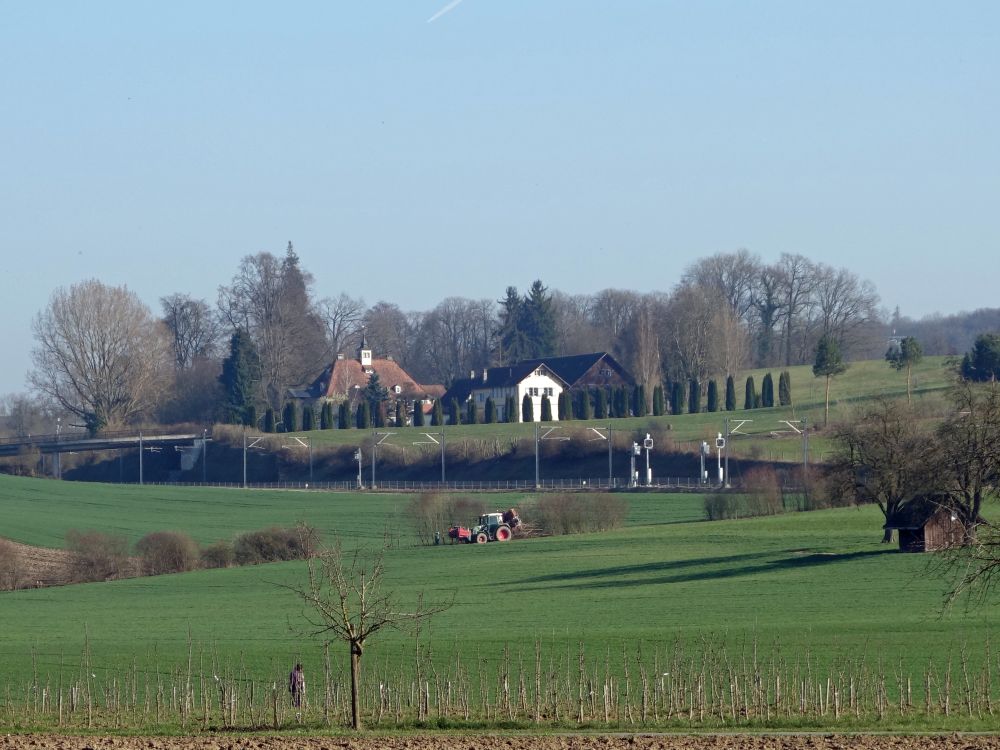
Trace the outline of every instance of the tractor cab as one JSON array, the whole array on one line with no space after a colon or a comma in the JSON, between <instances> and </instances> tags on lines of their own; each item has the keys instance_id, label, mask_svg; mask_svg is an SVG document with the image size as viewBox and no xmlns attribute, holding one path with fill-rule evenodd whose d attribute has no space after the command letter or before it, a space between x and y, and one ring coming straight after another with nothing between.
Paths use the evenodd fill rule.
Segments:
<instances>
[{"instance_id":1,"label":"tractor cab","mask_svg":"<svg viewBox=\"0 0 1000 750\"><path fill-rule=\"evenodd\" d=\"M488 513L480 516L479 522L480 526L489 529L495 529L499 526L504 523L502 513Z\"/></svg>"}]
</instances>

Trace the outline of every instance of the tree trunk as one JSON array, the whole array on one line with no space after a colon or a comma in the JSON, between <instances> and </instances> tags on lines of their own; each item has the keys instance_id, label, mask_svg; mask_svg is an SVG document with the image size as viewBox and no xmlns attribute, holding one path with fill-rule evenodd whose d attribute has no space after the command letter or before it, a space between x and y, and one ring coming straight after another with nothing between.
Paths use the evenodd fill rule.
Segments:
<instances>
[{"instance_id":1,"label":"tree trunk","mask_svg":"<svg viewBox=\"0 0 1000 750\"><path fill-rule=\"evenodd\" d=\"M892 529L886 528L883 535L882 542L883 543L887 544L892 542L893 533Z\"/></svg>"},{"instance_id":2,"label":"tree trunk","mask_svg":"<svg viewBox=\"0 0 1000 750\"><path fill-rule=\"evenodd\" d=\"M908 407L912 406L911 393L911 367L908 363L906 373L907 371L907 401Z\"/></svg>"},{"instance_id":3,"label":"tree trunk","mask_svg":"<svg viewBox=\"0 0 1000 750\"><path fill-rule=\"evenodd\" d=\"M829 396L831 376L827 374L826 378L825 395L824 427L824 428L828 426L829 406Z\"/></svg>"},{"instance_id":4,"label":"tree trunk","mask_svg":"<svg viewBox=\"0 0 1000 750\"><path fill-rule=\"evenodd\" d=\"M351 694L352 728L359 732L362 728L359 704L360 659L362 652L361 644L351 643Z\"/></svg>"}]
</instances>

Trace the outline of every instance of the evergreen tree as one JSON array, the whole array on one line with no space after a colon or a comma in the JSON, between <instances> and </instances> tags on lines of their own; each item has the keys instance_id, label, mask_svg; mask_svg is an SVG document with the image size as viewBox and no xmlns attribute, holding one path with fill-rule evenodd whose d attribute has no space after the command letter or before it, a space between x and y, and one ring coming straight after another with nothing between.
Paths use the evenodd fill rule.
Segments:
<instances>
[{"instance_id":1,"label":"evergreen tree","mask_svg":"<svg viewBox=\"0 0 1000 750\"><path fill-rule=\"evenodd\" d=\"M607 391L602 386L596 389L595 396L594 417L598 419L605 419L609 417L608 406Z\"/></svg>"},{"instance_id":2,"label":"evergreen tree","mask_svg":"<svg viewBox=\"0 0 1000 750\"><path fill-rule=\"evenodd\" d=\"M971 351L964 355L959 372L963 378L975 382L988 382L1000 379L1000 334L985 333L977 336Z\"/></svg>"},{"instance_id":3,"label":"evergreen tree","mask_svg":"<svg viewBox=\"0 0 1000 750\"><path fill-rule=\"evenodd\" d=\"M847 369L847 365L843 362L838 341L828 334L821 337L817 345L813 370L814 376L826 378L825 396L824 427L828 425L830 384L832 377L843 373Z\"/></svg>"},{"instance_id":4,"label":"evergreen tree","mask_svg":"<svg viewBox=\"0 0 1000 750\"><path fill-rule=\"evenodd\" d=\"M758 402L759 397L758 396L753 376L748 376L745 385L745 393L744 410L750 410L755 408Z\"/></svg>"},{"instance_id":5,"label":"evergreen tree","mask_svg":"<svg viewBox=\"0 0 1000 750\"><path fill-rule=\"evenodd\" d=\"M371 428L372 424L371 415L371 408L369 402L366 400L361 400L358 404L356 412L356 424L359 429L366 429Z\"/></svg>"},{"instance_id":6,"label":"evergreen tree","mask_svg":"<svg viewBox=\"0 0 1000 750\"><path fill-rule=\"evenodd\" d=\"M683 384L679 382L673 382L671 388L670 409L672 414L678 415L683 413L684 391Z\"/></svg>"},{"instance_id":7,"label":"evergreen tree","mask_svg":"<svg viewBox=\"0 0 1000 750\"><path fill-rule=\"evenodd\" d=\"M251 403L246 409L246 426L251 426L255 429L257 426L257 406Z\"/></svg>"},{"instance_id":8,"label":"evergreen tree","mask_svg":"<svg viewBox=\"0 0 1000 750\"><path fill-rule=\"evenodd\" d=\"M492 397L487 397L485 404L485 422L488 424L492 424L498 422L496 403Z\"/></svg>"},{"instance_id":9,"label":"evergreen tree","mask_svg":"<svg viewBox=\"0 0 1000 750\"><path fill-rule=\"evenodd\" d=\"M269 407L265 410L263 430L267 433L275 433L275 414L273 408Z\"/></svg>"},{"instance_id":10,"label":"evergreen tree","mask_svg":"<svg viewBox=\"0 0 1000 750\"><path fill-rule=\"evenodd\" d=\"M907 396L908 404L912 403L911 386L911 374L912 366L920 362L923 356L922 347L914 337L904 337L897 346L891 346L884 357L890 365L898 371L906 370ZM967 377L964 372L962 377Z\"/></svg>"},{"instance_id":11,"label":"evergreen tree","mask_svg":"<svg viewBox=\"0 0 1000 750\"><path fill-rule=\"evenodd\" d=\"M521 409L521 422L534 422L533 407L533 402L531 398L528 394L525 394L522 400Z\"/></svg>"},{"instance_id":12,"label":"evergreen tree","mask_svg":"<svg viewBox=\"0 0 1000 750\"><path fill-rule=\"evenodd\" d=\"M647 407L645 386L643 384L639 384L633 391L633 405L632 409L635 416L642 417L646 416L648 412Z\"/></svg>"},{"instance_id":13,"label":"evergreen tree","mask_svg":"<svg viewBox=\"0 0 1000 750\"><path fill-rule=\"evenodd\" d=\"M320 428L324 430L332 429L334 423L334 419L332 403L326 400L321 409L320 416Z\"/></svg>"},{"instance_id":14,"label":"evergreen tree","mask_svg":"<svg viewBox=\"0 0 1000 750\"><path fill-rule=\"evenodd\" d=\"M425 423L423 407L422 401L418 399L413 401L413 425L417 427L423 427Z\"/></svg>"},{"instance_id":15,"label":"evergreen tree","mask_svg":"<svg viewBox=\"0 0 1000 750\"><path fill-rule=\"evenodd\" d=\"M718 387L715 379L711 379L708 383L707 390L707 412L716 412L719 410L718 395Z\"/></svg>"},{"instance_id":16,"label":"evergreen tree","mask_svg":"<svg viewBox=\"0 0 1000 750\"><path fill-rule=\"evenodd\" d=\"M582 420L589 420L593 418L593 411L590 389L583 388L579 393L578 399L579 417Z\"/></svg>"},{"instance_id":17,"label":"evergreen tree","mask_svg":"<svg viewBox=\"0 0 1000 750\"><path fill-rule=\"evenodd\" d=\"M374 415L379 413L380 405L384 403L389 397L388 390L381 383L377 372L372 372L366 386L361 392L361 398L369 404L369 412ZM384 411L380 412L384 415Z\"/></svg>"},{"instance_id":18,"label":"evergreen tree","mask_svg":"<svg viewBox=\"0 0 1000 750\"><path fill-rule=\"evenodd\" d=\"M528 353L529 346L525 326L525 317L524 304L520 295L515 287L509 286L506 290L504 299L500 301L501 308L499 328L497 334L499 345L498 360L501 365L513 363L529 358Z\"/></svg>"},{"instance_id":19,"label":"evergreen tree","mask_svg":"<svg viewBox=\"0 0 1000 750\"><path fill-rule=\"evenodd\" d=\"M223 417L227 423L256 426L255 421L249 419L249 409L255 404L255 396L260 379L260 361L256 350L248 333L240 328L230 339L230 354L223 362L222 372L219 378L224 394Z\"/></svg>"},{"instance_id":20,"label":"evergreen tree","mask_svg":"<svg viewBox=\"0 0 1000 750\"><path fill-rule=\"evenodd\" d=\"M294 432L298 431L297 409L294 402L290 401L285 404L282 414L282 432Z\"/></svg>"},{"instance_id":21,"label":"evergreen tree","mask_svg":"<svg viewBox=\"0 0 1000 750\"><path fill-rule=\"evenodd\" d=\"M700 384L698 380L694 379L689 382L688 405L688 412L692 414L700 413L701 409L701 401Z\"/></svg>"},{"instance_id":22,"label":"evergreen tree","mask_svg":"<svg viewBox=\"0 0 1000 750\"><path fill-rule=\"evenodd\" d=\"M440 399L435 399L433 403L431 421L431 426L442 426L444 423L444 416L443 405Z\"/></svg>"},{"instance_id":23,"label":"evergreen tree","mask_svg":"<svg viewBox=\"0 0 1000 750\"><path fill-rule=\"evenodd\" d=\"M518 406L515 398L512 394L506 397L505 402L504 416L507 423L517 423L519 418Z\"/></svg>"},{"instance_id":24,"label":"evergreen tree","mask_svg":"<svg viewBox=\"0 0 1000 750\"><path fill-rule=\"evenodd\" d=\"M781 373L779 377L779 404L782 406L788 406L792 405L790 379L790 373L786 370Z\"/></svg>"},{"instance_id":25,"label":"evergreen tree","mask_svg":"<svg viewBox=\"0 0 1000 750\"><path fill-rule=\"evenodd\" d=\"M665 413L665 406L664 389L662 384L654 385L653 396L653 416L663 416Z\"/></svg>"},{"instance_id":26,"label":"evergreen tree","mask_svg":"<svg viewBox=\"0 0 1000 750\"><path fill-rule=\"evenodd\" d=\"M546 395L543 395L541 400L540 413L540 421L545 422L552 422L552 410L550 398Z\"/></svg>"},{"instance_id":27,"label":"evergreen tree","mask_svg":"<svg viewBox=\"0 0 1000 750\"><path fill-rule=\"evenodd\" d=\"M572 411L569 393L568 391L562 390L557 398L557 416L560 421L567 421L572 419Z\"/></svg>"},{"instance_id":28,"label":"evergreen tree","mask_svg":"<svg viewBox=\"0 0 1000 750\"><path fill-rule=\"evenodd\" d=\"M466 417L465 424L478 424L478 412L474 398L470 398L466 403Z\"/></svg>"},{"instance_id":29,"label":"evergreen tree","mask_svg":"<svg viewBox=\"0 0 1000 750\"><path fill-rule=\"evenodd\" d=\"M540 280L535 280L532 285L523 303L524 319L524 328L528 344L527 359L533 359L550 356L556 351L556 326L555 311L552 298L547 289Z\"/></svg>"},{"instance_id":30,"label":"evergreen tree","mask_svg":"<svg viewBox=\"0 0 1000 750\"><path fill-rule=\"evenodd\" d=\"M338 429L349 429L352 424L350 405L350 403L345 400L338 405Z\"/></svg>"},{"instance_id":31,"label":"evergreen tree","mask_svg":"<svg viewBox=\"0 0 1000 750\"><path fill-rule=\"evenodd\" d=\"M764 408L774 407L774 390L772 374L769 372L765 374L762 382L761 395L761 403Z\"/></svg>"},{"instance_id":32,"label":"evergreen tree","mask_svg":"<svg viewBox=\"0 0 1000 750\"><path fill-rule=\"evenodd\" d=\"M734 379L733 375L728 375L726 383L725 406L726 411L736 411L736 401Z\"/></svg>"},{"instance_id":33,"label":"evergreen tree","mask_svg":"<svg viewBox=\"0 0 1000 750\"><path fill-rule=\"evenodd\" d=\"M310 405L304 405L302 412L302 431L312 431L315 427L315 413Z\"/></svg>"},{"instance_id":34,"label":"evergreen tree","mask_svg":"<svg viewBox=\"0 0 1000 750\"><path fill-rule=\"evenodd\" d=\"M405 400L400 399L395 402L395 426L407 426L406 402Z\"/></svg>"},{"instance_id":35,"label":"evergreen tree","mask_svg":"<svg viewBox=\"0 0 1000 750\"><path fill-rule=\"evenodd\" d=\"M456 426L461 423L461 415L460 406L457 398L453 397L449 399L448 406L448 413L449 425Z\"/></svg>"}]
</instances>

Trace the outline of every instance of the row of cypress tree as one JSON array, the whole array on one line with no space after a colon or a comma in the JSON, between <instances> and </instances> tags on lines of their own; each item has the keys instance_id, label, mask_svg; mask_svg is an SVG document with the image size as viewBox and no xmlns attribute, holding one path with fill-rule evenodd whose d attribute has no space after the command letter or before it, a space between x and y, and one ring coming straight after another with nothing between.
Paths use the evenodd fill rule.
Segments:
<instances>
[{"instance_id":1,"label":"row of cypress tree","mask_svg":"<svg viewBox=\"0 0 1000 750\"><path fill-rule=\"evenodd\" d=\"M434 402L429 414L425 414L422 402L414 401L409 415L404 402L378 401L374 406L367 400L361 400L353 410L347 401L341 402L335 411L332 403L325 403L317 414L311 407L300 408L293 402L287 402L278 421L274 409L266 409L262 426L264 432L298 432L301 414L301 430L384 427L388 422L388 410L394 410L395 424L404 424L412 413L413 426L440 426L445 424L445 409L448 414L447 424L497 423L504 417L506 422L534 421L534 402L526 395L518 407L514 398L508 396L501 410L492 398L487 398L481 411L471 399L463 409L454 397L446 405L440 398ZM624 386L559 393L554 412L552 401L548 396L542 396L540 420L551 421L556 414L560 421L616 418L647 415L645 388L641 384L634 389ZM703 411L701 384L695 379L685 384L677 381L654 388L652 396L652 415L659 416L668 414L697 413ZM753 376L748 376L745 383L743 409L775 407L773 375L767 372L758 393ZM737 407L734 378L730 375L726 380L724 403L720 405L718 382L712 378L707 384L704 412L735 411ZM790 373L784 370L778 377L778 406L791 405ZM255 424L257 420L254 408L250 407L246 423Z\"/></svg>"}]
</instances>

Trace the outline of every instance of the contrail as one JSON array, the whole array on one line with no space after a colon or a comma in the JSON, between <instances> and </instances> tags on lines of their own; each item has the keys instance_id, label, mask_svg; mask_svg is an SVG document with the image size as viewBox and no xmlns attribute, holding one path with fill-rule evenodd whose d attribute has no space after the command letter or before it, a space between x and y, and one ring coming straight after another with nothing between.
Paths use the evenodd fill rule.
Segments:
<instances>
[{"instance_id":1,"label":"contrail","mask_svg":"<svg viewBox=\"0 0 1000 750\"><path fill-rule=\"evenodd\" d=\"M464 1L462 0L453 0L428 19L427 23L432 23L440 17L451 11Z\"/></svg>"}]
</instances>

